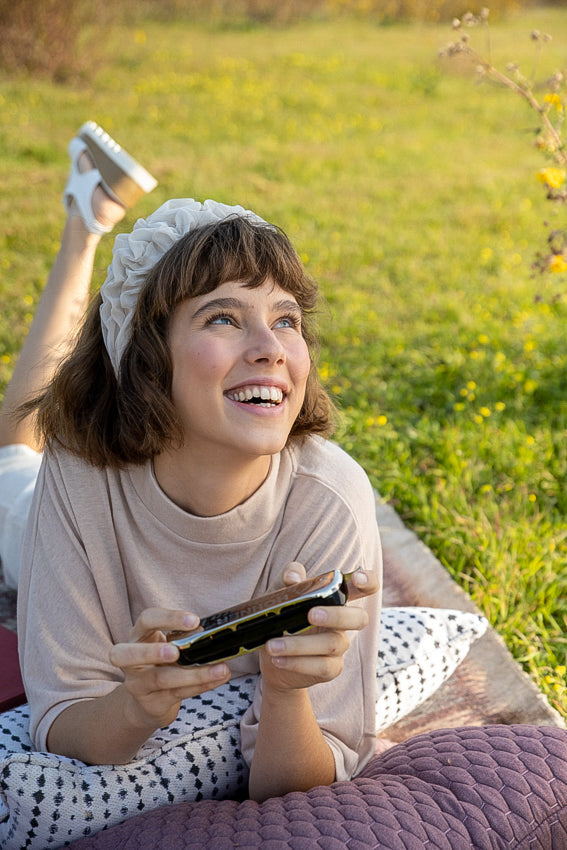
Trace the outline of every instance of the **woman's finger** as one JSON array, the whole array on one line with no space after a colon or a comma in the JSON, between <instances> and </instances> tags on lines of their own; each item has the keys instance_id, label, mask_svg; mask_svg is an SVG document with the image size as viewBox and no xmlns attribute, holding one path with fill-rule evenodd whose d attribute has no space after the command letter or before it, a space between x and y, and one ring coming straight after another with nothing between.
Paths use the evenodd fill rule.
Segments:
<instances>
[{"instance_id":1,"label":"woman's finger","mask_svg":"<svg viewBox=\"0 0 567 850\"><path fill-rule=\"evenodd\" d=\"M343 656L316 655L310 656L302 655L298 656L288 655L284 656L274 656L270 657L270 663L285 675L292 674L310 678L312 683L330 681L337 677L343 671Z\"/></svg>"},{"instance_id":2,"label":"woman's finger","mask_svg":"<svg viewBox=\"0 0 567 850\"><path fill-rule=\"evenodd\" d=\"M189 693L193 695L208 687L215 686L222 680L230 676L230 670L224 662L200 667L183 667L178 665L158 666L139 671L137 675L138 680L132 687L138 692L152 693L166 691L177 699L185 698L184 694Z\"/></svg>"},{"instance_id":3,"label":"woman's finger","mask_svg":"<svg viewBox=\"0 0 567 850\"><path fill-rule=\"evenodd\" d=\"M308 614L308 618L310 623L315 626L319 626L326 629L343 630L360 630L366 627L369 621L368 614L365 609L354 605L347 605L343 606L317 606L311 609Z\"/></svg>"},{"instance_id":4,"label":"woman's finger","mask_svg":"<svg viewBox=\"0 0 567 850\"><path fill-rule=\"evenodd\" d=\"M170 664L179 658L179 649L170 643L158 642L141 642L116 644L112 647L109 654L109 659L114 666L124 670L131 668L140 668L148 666Z\"/></svg>"},{"instance_id":5,"label":"woman's finger","mask_svg":"<svg viewBox=\"0 0 567 850\"><path fill-rule=\"evenodd\" d=\"M346 651L351 643L344 631L324 631L313 631L303 635L287 636L270 640L266 645L266 650L271 657L282 656L322 656L341 657Z\"/></svg>"},{"instance_id":6,"label":"woman's finger","mask_svg":"<svg viewBox=\"0 0 567 850\"><path fill-rule=\"evenodd\" d=\"M143 641L156 640L155 633L165 633L173 631L191 631L199 625L199 618L191 612L159 608L149 608L141 612L131 632L131 641Z\"/></svg>"},{"instance_id":7,"label":"woman's finger","mask_svg":"<svg viewBox=\"0 0 567 850\"><path fill-rule=\"evenodd\" d=\"M291 562L285 569L283 575L283 580L285 585L291 585L306 580L306 571L304 566L298 562Z\"/></svg>"},{"instance_id":8,"label":"woman's finger","mask_svg":"<svg viewBox=\"0 0 567 850\"><path fill-rule=\"evenodd\" d=\"M183 700L203 692L203 691L212 689L229 680L232 676L230 669L226 663L218 663L196 668L192 668L195 672L190 682L184 681L178 683L172 686L171 692L176 699Z\"/></svg>"},{"instance_id":9,"label":"woman's finger","mask_svg":"<svg viewBox=\"0 0 567 850\"><path fill-rule=\"evenodd\" d=\"M353 599L362 598L373 594L377 592L380 585L378 577L375 571L356 570L349 575L348 584L349 599Z\"/></svg>"}]
</instances>

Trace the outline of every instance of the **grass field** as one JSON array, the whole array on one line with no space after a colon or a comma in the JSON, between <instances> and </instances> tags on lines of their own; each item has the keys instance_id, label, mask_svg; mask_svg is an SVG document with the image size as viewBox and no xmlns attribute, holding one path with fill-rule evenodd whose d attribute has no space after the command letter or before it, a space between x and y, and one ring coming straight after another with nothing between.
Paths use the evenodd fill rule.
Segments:
<instances>
[{"instance_id":1,"label":"grass field","mask_svg":"<svg viewBox=\"0 0 567 850\"><path fill-rule=\"evenodd\" d=\"M535 174L545 163L533 144L534 117L520 99L437 62L437 50L452 36L448 27L377 26L347 19L303 24L284 29L215 30L172 22L108 32L99 73L81 85L61 87L47 82L0 78L0 231L2 286L0 325L0 382L6 383L55 252L64 214L60 198L67 170L66 143L82 121L93 117L137 153L161 184L135 211L143 215L171 196L209 197L250 207L288 231L323 290L321 373L343 413L337 439L364 465L374 485L430 547L475 600L553 705L566 717L567 575L567 392L566 307L567 275L532 279L530 264L546 238L543 222L551 213ZM540 79L567 65L567 14L559 8L535 10L496 24L491 33L495 61L519 61L529 73L535 49L528 35L534 27L554 35L541 60ZM100 251L96 284L101 284L112 244L107 240Z\"/></svg>"}]
</instances>

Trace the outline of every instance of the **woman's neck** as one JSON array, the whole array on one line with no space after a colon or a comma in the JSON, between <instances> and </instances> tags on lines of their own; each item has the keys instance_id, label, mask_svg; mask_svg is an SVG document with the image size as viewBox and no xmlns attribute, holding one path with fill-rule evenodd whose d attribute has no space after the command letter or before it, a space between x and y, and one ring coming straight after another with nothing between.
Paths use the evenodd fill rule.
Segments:
<instances>
[{"instance_id":1,"label":"woman's neck","mask_svg":"<svg viewBox=\"0 0 567 850\"><path fill-rule=\"evenodd\" d=\"M264 456L231 464L224 458L219 457L215 463L205 465L197 461L190 453L181 449L162 453L154 458L154 470L158 484L165 494L178 506L196 516L216 516L227 512L248 499L262 484L268 475L271 464L271 456Z\"/></svg>"}]
</instances>

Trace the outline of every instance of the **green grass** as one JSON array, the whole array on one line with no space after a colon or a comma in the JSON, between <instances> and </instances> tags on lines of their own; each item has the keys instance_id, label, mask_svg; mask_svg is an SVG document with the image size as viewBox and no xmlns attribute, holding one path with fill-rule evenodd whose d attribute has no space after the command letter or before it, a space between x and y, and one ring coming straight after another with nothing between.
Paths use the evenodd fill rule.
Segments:
<instances>
[{"instance_id":1,"label":"green grass","mask_svg":"<svg viewBox=\"0 0 567 850\"><path fill-rule=\"evenodd\" d=\"M344 414L337 438L364 465L374 485L430 547L475 600L555 707L567 717L566 660L567 604L567 369L565 297L553 302L567 281L531 278L530 264L545 238L544 219L552 213L534 174L545 163L532 144L535 118L518 98L437 64L437 50L452 36L447 27L377 26L348 19L233 32L158 22L110 31L99 73L80 88L22 79L0 79L0 134L2 311L0 317L0 382L7 380L55 252L64 213L59 200L67 171L66 143L77 127L91 116L124 142L160 179L160 187L135 210L141 216L169 197L191 196L244 204L285 228L321 285L329 306L322 311L321 372ZM536 27L553 35L540 65L541 80L565 63L567 19L560 9L539 9L496 24L491 32L495 61L519 61L529 71L534 50L528 34ZM96 283L102 282L112 243L106 239L99 256Z\"/></svg>"}]
</instances>

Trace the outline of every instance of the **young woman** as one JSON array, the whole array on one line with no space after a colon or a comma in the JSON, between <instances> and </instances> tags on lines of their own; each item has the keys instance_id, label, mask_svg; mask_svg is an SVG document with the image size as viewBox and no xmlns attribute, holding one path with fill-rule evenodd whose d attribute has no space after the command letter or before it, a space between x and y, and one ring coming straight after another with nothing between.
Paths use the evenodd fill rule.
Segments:
<instances>
[{"instance_id":1,"label":"young woman","mask_svg":"<svg viewBox=\"0 0 567 850\"><path fill-rule=\"evenodd\" d=\"M93 763L123 762L132 758L151 733L175 720L181 701L219 686L235 674L260 673L254 701L241 721L242 751L250 766L250 793L256 800L347 778L360 771L375 750L375 683L381 558L372 489L360 466L325 438L330 432L330 405L314 369L312 318L318 292L284 233L250 212L214 202L170 201L115 241L112 264L71 351L51 377L77 304L88 292L96 242L93 221L109 226L124 213L105 193L104 158L91 170L84 148L72 150L74 175L88 175L88 189L67 189L69 215L62 248L5 403L0 431L8 466L20 455L45 448L37 483L30 474L33 499L24 542L18 586L19 641L24 679L31 709L31 732L37 747ZM200 617L332 568L351 573L355 600L340 608L315 607L309 614L312 630L272 641L256 653L203 667L182 667L167 632L197 628ZM46 373L50 384L24 408L28 416L15 425L11 414L29 392L45 382ZM32 423L36 415L41 441L38 445ZM66 313L61 323L54 305Z\"/></svg>"}]
</instances>

